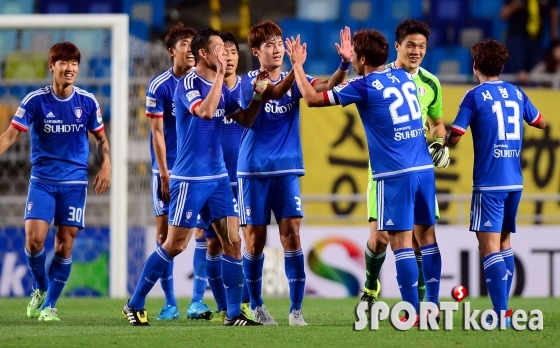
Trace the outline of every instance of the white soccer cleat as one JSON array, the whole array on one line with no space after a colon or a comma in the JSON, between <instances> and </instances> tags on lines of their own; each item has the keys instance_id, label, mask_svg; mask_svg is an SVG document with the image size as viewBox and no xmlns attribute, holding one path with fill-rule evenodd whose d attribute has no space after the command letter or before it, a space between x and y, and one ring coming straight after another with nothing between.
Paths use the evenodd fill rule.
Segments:
<instances>
[{"instance_id":1,"label":"white soccer cleat","mask_svg":"<svg viewBox=\"0 0 560 348\"><path fill-rule=\"evenodd\" d=\"M299 310L293 309L291 313L289 315L289 322L290 326L308 326L303 317L302 311L300 308Z\"/></svg>"},{"instance_id":2,"label":"white soccer cleat","mask_svg":"<svg viewBox=\"0 0 560 348\"><path fill-rule=\"evenodd\" d=\"M278 324L277 322L273 320L267 310L265 305L263 304L262 306L256 307L256 309L252 311L253 316L257 321L266 326L277 326Z\"/></svg>"}]
</instances>

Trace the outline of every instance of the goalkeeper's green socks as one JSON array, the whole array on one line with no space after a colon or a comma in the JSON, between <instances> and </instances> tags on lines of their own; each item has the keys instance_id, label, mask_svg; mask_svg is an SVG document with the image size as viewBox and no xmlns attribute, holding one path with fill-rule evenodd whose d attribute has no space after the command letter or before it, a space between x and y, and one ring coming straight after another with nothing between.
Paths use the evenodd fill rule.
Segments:
<instances>
[{"instance_id":1,"label":"goalkeeper's green socks","mask_svg":"<svg viewBox=\"0 0 560 348\"><path fill-rule=\"evenodd\" d=\"M379 253L378 254L371 250L366 243L365 255L366 265L366 280L365 285L366 289L375 291L379 290L377 288L378 280L381 268L385 259L386 251Z\"/></svg>"}]
</instances>

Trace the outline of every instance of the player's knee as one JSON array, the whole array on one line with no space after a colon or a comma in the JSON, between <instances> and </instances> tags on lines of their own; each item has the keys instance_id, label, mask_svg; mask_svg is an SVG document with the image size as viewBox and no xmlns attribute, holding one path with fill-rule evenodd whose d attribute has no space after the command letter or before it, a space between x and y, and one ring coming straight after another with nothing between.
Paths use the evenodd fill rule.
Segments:
<instances>
[{"instance_id":1,"label":"player's knee","mask_svg":"<svg viewBox=\"0 0 560 348\"><path fill-rule=\"evenodd\" d=\"M218 238L206 238L207 254L213 256L220 255L223 251L222 246Z\"/></svg>"},{"instance_id":2,"label":"player's knee","mask_svg":"<svg viewBox=\"0 0 560 348\"><path fill-rule=\"evenodd\" d=\"M384 232L378 232L372 237L374 238L370 237L370 247L375 253L379 253L384 251L386 250L389 243L389 237L388 233Z\"/></svg>"},{"instance_id":3,"label":"player's knee","mask_svg":"<svg viewBox=\"0 0 560 348\"><path fill-rule=\"evenodd\" d=\"M241 241L239 240L237 241L232 241L231 244L223 246L223 250L224 254L236 259L241 259Z\"/></svg>"},{"instance_id":4,"label":"player's knee","mask_svg":"<svg viewBox=\"0 0 560 348\"><path fill-rule=\"evenodd\" d=\"M26 248L29 253L33 254L38 252L42 250L44 246L44 240L42 240L38 238L27 238L26 243Z\"/></svg>"},{"instance_id":5,"label":"player's knee","mask_svg":"<svg viewBox=\"0 0 560 348\"><path fill-rule=\"evenodd\" d=\"M299 231L295 230L290 230L283 233L282 233L280 238L283 246L284 250L297 250L301 248L300 237Z\"/></svg>"}]
</instances>

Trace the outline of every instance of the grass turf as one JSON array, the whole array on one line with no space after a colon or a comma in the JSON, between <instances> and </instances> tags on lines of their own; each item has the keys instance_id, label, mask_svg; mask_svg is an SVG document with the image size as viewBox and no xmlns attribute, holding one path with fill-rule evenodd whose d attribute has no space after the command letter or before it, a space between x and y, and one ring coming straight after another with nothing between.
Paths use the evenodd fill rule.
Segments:
<instances>
[{"instance_id":1,"label":"grass turf","mask_svg":"<svg viewBox=\"0 0 560 348\"><path fill-rule=\"evenodd\" d=\"M180 319L170 322L160 322L155 320L163 303L163 299L148 299L147 304L151 327L132 327L120 313L125 301L102 298L62 298L57 307L61 322L42 322L26 317L26 307L29 299L1 299L0 304L0 347L7 347L151 347L161 348L176 347L285 347L289 346L296 347L401 347L407 345L414 347L549 347L560 345L560 302L558 298L532 299L511 298L510 306L515 309L541 309L544 315L544 331L516 331L511 329L506 331L462 331L463 321L462 312L454 314L454 331L420 331L416 329L401 332L392 328L388 322L381 322L379 331L370 331L368 326L364 331L354 331L356 299L306 299L304 303L304 315L309 327L288 327L288 317L289 299L266 299L266 305L273 318L279 323L279 327L226 327L213 323L186 319L185 312L189 303L188 299L179 299ZM471 309L488 309L490 305L489 298L471 299Z\"/></svg>"}]
</instances>

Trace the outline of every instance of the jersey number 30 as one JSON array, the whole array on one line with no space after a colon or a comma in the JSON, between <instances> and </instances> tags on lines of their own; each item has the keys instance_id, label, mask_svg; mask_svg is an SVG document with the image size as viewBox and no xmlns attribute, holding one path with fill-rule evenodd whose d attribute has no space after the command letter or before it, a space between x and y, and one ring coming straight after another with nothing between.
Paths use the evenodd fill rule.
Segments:
<instances>
[{"instance_id":1,"label":"jersey number 30","mask_svg":"<svg viewBox=\"0 0 560 348\"><path fill-rule=\"evenodd\" d=\"M392 96L396 98L389 106L390 112L394 125L403 123L418 119L422 117L420 106L416 94L416 86L413 81L408 81L403 83L400 90L396 87L391 86L384 89L383 96L386 100ZM411 114L399 114L398 109L403 105L405 98Z\"/></svg>"}]
</instances>

